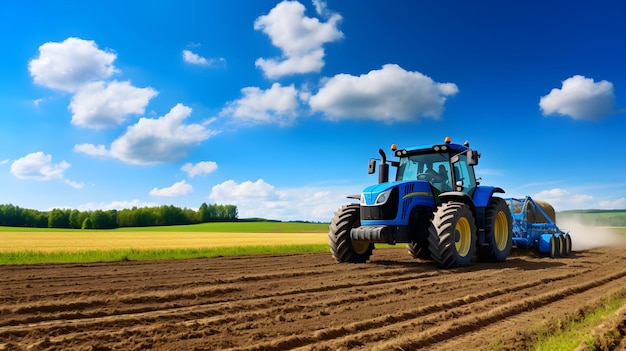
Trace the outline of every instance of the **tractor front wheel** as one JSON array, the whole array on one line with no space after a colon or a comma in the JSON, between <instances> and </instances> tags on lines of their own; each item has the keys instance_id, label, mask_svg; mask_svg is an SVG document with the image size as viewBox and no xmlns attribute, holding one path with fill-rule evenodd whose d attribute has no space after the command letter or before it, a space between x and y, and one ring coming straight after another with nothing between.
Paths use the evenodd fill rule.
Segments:
<instances>
[{"instance_id":1,"label":"tractor front wheel","mask_svg":"<svg viewBox=\"0 0 626 351\"><path fill-rule=\"evenodd\" d=\"M469 206L460 202L448 202L442 204L437 210L432 221L432 225L429 229L429 245L432 259L440 266L444 268L464 267L469 265L474 255L476 246L476 225L473 214Z\"/></svg>"},{"instance_id":2,"label":"tractor front wheel","mask_svg":"<svg viewBox=\"0 0 626 351\"><path fill-rule=\"evenodd\" d=\"M504 200L494 196L490 201L488 206L485 210L485 239L486 245L477 248L477 255L480 260L488 262L504 262L506 259L512 247L512 219L509 208Z\"/></svg>"},{"instance_id":3,"label":"tractor front wheel","mask_svg":"<svg viewBox=\"0 0 626 351\"><path fill-rule=\"evenodd\" d=\"M374 243L352 241L350 233L351 229L356 228L360 226L360 208L358 204L352 204L343 206L336 211L329 227L329 248L335 260L340 263L346 262L355 263L363 263L367 261L373 252L374 247Z\"/></svg>"}]
</instances>

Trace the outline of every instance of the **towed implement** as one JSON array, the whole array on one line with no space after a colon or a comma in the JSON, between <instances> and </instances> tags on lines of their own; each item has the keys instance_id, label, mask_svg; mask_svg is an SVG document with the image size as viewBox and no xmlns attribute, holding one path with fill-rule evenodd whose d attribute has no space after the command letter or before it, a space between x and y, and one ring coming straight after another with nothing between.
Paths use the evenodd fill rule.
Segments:
<instances>
[{"instance_id":1,"label":"towed implement","mask_svg":"<svg viewBox=\"0 0 626 351\"><path fill-rule=\"evenodd\" d=\"M360 195L348 196L360 202L346 205L336 211L329 227L329 248L336 262L364 263L369 259L377 243L397 244L406 243L409 253L416 258L433 260L443 268L463 267L469 265L474 257L482 261L495 262L504 262L513 246L537 247L540 252L549 252L552 257L568 254L571 250L571 240L568 234L561 232L554 222L554 215L550 218L545 209L528 197L522 201L518 199L504 199L495 195L505 192L502 188L481 185L475 176L474 169L480 157L478 151L471 149L467 140L463 145L451 143L450 137L446 137L444 143L400 149L394 144L391 149L398 160L388 162L384 151L379 149L380 159L370 159L367 173L375 173L378 160L378 184L366 187ZM390 166L396 168L395 180L389 181ZM550 219L540 224L536 220L540 217Z\"/></svg>"},{"instance_id":2,"label":"towed implement","mask_svg":"<svg viewBox=\"0 0 626 351\"><path fill-rule=\"evenodd\" d=\"M526 248L532 247L537 249L542 253L548 253L550 257L554 258L560 256L570 256L572 249L572 242L570 234L561 230L556 224L555 213L554 208L549 204L545 202L527 197L523 199L510 198L506 199L508 205L510 209L513 221L513 245Z\"/></svg>"}]
</instances>

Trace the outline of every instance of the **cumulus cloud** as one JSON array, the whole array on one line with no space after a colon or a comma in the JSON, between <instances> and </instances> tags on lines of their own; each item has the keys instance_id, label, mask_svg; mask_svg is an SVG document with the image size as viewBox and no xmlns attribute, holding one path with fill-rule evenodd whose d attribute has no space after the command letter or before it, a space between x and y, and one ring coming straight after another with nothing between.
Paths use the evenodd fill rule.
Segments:
<instances>
[{"instance_id":1,"label":"cumulus cloud","mask_svg":"<svg viewBox=\"0 0 626 351\"><path fill-rule=\"evenodd\" d=\"M143 114L148 103L157 93L153 88L139 88L132 86L130 82L107 81L113 74L121 72L112 64L118 56L110 51L100 50L94 41L71 37L62 42L49 42L39 46L39 56L29 62L29 71L35 83L52 89L65 91L73 94L69 108L72 112L72 124L82 127L98 129L111 127L123 123L129 114Z\"/></svg>"},{"instance_id":2,"label":"cumulus cloud","mask_svg":"<svg viewBox=\"0 0 626 351\"><path fill-rule=\"evenodd\" d=\"M268 90L262 90L257 87L248 87L241 89L243 97L237 100L228 103L220 114L224 116L230 116L241 122L253 124L260 123L277 123L283 125L289 124L296 118L299 105L297 97L298 93L294 85L286 86L282 86L278 83L274 83Z\"/></svg>"},{"instance_id":3,"label":"cumulus cloud","mask_svg":"<svg viewBox=\"0 0 626 351\"><path fill-rule=\"evenodd\" d=\"M233 180L229 180L213 186L209 198L218 203L236 204L240 218L251 218L256 217L272 219L291 220L330 221L334 212L342 205L347 203L345 196L354 192L353 188L346 189L339 187L327 186L322 188L318 187L308 187L284 189L279 189L261 179L255 181L246 181L238 183Z\"/></svg>"},{"instance_id":4,"label":"cumulus cloud","mask_svg":"<svg viewBox=\"0 0 626 351\"><path fill-rule=\"evenodd\" d=\"M200 65L209 65L209 61L205 58L194 53L189 50L183 50L182 54L183 58L184 61L191 64Z\"/></svg>"},{"instance_id":5,"label":"cumulus cloud","mask_svg":"<svg viewBox=\"0 0 626 351\"><path fill-rule=\"evenodd\" d=\"M614 200L608 200L600 201L599 204L600 207L606 209L621 209L626 207L626 198L622 198L624 197Z\"/></svg>"},{"instance_id":6,"label":"cumulus cloud","mask_svg":"<svg viewBox=\"0 0 626 351\"><path fill-rule=\"evenodd\" d=\"M193 187L184 180L176 183L169 187L159 189L154 187L149 193L151 196L166 197L173 197L185 195L193 192Z\"/></svg>"},{"instance_id":7,"label":"cumulus cloud","mask_svg":"<svg viewBox=\"0 0 626 351\"><path fill-rule=\"evenodd\" d=\"M113 64L117 56L114 52L100 50L94 41L71 37L62 42L47 42L39 47L39 56L29 62L28 68L36 84L63 91L74 92L87 83L108 78L118 71Z\"/></svg>"},{"instance_id":8,"label":"cumulus cloud","mask_svg":"<svg viewBox=\"0 0 626 351\"><path fill-rule=\"evenodd\" d=\"M578 209L591 207L594 196L583 194L573 194L564 189L558 188L551 189L545 190L539 192L532 197L535 199L543 200L549 202L558 211L572 209Z\"/></svg>"},{"instance_id":9,"label":"cumulus cloud","mask_svg":"<svg viewBox=\"0 0 626 351\"><path fill-rule=\"evenodd\" d=\"M143 114L148 103L157 93L153 88L138 88L133 86L127 81L123 82L113 81L107 84L102 81L86 84L73 96L69 107L73 114L72 119L72 124L83 127L98 129L111 127L123 123L128 115L135 114Z\"/></svg>"},{"instance_id":10,"label":"cumulus cloud","mask_svg":"<svg viewBox=\"0 0 626 351\"><path fill-rule=\"evenodd\" d=\"M207 139L216 133L199 124L184 124L184 120L191 114L192 109L179 103L171 109L169 113L157 119L142 118L134 125L128 127L125 133L111 144L110 155L127 163L136 164L154 164L175 161L185 156L191 146Z\"/></svg>"},{"instance_id":11,"label":"cumulus cloud","mask_svg":"<svg viewBox=\"0 0 626 351\"><path fill-rule=\"evenodd\" d=\"M41 181L45 181L57 179L62 180L67 184L75 188L82 188L82 184L69 180L64 177L64 172L71 166L68 162L64 161L57 163L52 163L52 155L41 152L34 152L16 160L11 164L10 171L13 175L19 179L29 179Z\"/></svg>"},{"instance_id":12,"label":"cumulus cloud","mask_svg":"<svg viewBox=\"0 0 626 351\"><path fill-rule=\"evenodd\" d=\"M111 157L110 153L104 145L96 145L85 143L81 144L78 144L73 147L73 151L86 154L91 156L107 158L105 157Z\"/></svg>"},{"instance_id":13,"label":"cumulus cloud","mask_svg":"<svg viewBox=\"0 0 626 351\"><path fill-rule=\"evenodd\" d=\"M386 64L379 70L374 70L357 77L347 74L339 74L327 80L315 95L311 96L309 103L313 111L321 111L330 118L338 119L343 118L364 118L387 122L416 120L421 117L431 117L437 119L442 115L447 97L454 95L459 91L455 83L437 83L430 78L417 71L407 71L395 64Z\"/></svg>"},{"instance_id":14,"label":"cumulus cloud","mask_svg":"<svg viewBox=\"0 0 626 351\"><path fill-rule=\"evenodd\" d=\"M192 178L197 175L204 175L209 174L217 170L217 163L210 161L203 161L196 164L188 163L184 164L180 169L186 172L191 179Z\"/></svg>"},{"instance_id":15,"label":"cumulus cloud","mask_svg":"<svg viewBox=\"0 0 626 351\"><path fill-rule=\"evenodd\" d=\"M574 119L579 120L591 120L598 119L612 112L614 108L615 98L613 90L613 84L605 80L598 82L580 75L576 75L563 81L561 89L552 89L550 93L540 98L539 105L544 115L549 116L555 114L569 116Z\"/></svg>"},{"instance_id":16,"label":"cumulus cloud","mask_svg":"<svg viewBox=\"0 0 626 351\"><path fill-rule=\"evenodd\" d=\"M178 103L168 114L156 119L142 118L135 124L127 128L126 132L111 144L111 148L107 149L104 145L95 145L87 143L74 145L73 151L96 157L115 158L127 163L145 165L176 161L185 156L193 145L205 140L217 133L200 124L184 124L184 120L191 114L193 109ZM203 171L206 166L202 165L197 172Z\"/></svg>"},{"instance_id":17,"label":"cumulus cloud","mask_svg":"<svg viewBox=\"0 0 626 351\"><path fill-rule=\"evenodd\" d=\"M319 72L324 65L324 52L323 45L343 38L343 34L337 27L342 18L339 14L331 14L326 22L322 22L318 19L304 16L305 7L297 1L283 1L275 6L268 14L258 17L254 24L254 29L262 31L270 37L272 44L282 50L282 57L269 59L259 58L255 61L256 66L261 68L266 76L271 79L293 74ZM315 5L318 12L327 11L322 2L317 1Z\"/></svg>"}]
</instances>

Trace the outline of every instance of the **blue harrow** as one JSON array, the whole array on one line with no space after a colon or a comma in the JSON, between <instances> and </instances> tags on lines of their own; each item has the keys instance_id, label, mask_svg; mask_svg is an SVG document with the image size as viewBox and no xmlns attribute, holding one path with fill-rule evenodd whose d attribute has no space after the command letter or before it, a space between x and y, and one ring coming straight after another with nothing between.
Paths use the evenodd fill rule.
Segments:
<instances>
[{"instance_id":1,"label":"blue harrow","mask_svg":"<svg viewBox=\"0 0 626 351\"><path fill-rule=\"evenodd\" d=\"M535 248L542 253L548 253L551 258L569 256L572 250L572 241L569 232L564 232L557 226L553 217L551 218L544 210L541 205L536 203L531 197L528 196L523 199L513 198L509 198L505 199L509 207L513 221L513 245L517 247L528 248ZM538 223L537 218L541 218L542 223Z\"/></svg>"}]
</instances>

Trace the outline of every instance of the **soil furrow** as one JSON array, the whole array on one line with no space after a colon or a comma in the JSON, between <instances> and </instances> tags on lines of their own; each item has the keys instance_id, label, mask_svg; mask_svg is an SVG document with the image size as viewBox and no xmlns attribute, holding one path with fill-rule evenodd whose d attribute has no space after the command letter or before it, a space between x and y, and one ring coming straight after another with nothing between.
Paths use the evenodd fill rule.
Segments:
<instances>
[{"instance_id":1,"label":"soil furrow","mask_svg":"<svg viewBox=\"0 0 626 351\"><path fill-rule=\"evenodd\" d=\"M569 258L551 259L530 253L515 253L502 264L475 263L464 269L440 270L431 262L411 259L404 248L377 250L368 264L335 264L329 254L275 255L248 257L141 262L118 262L87 264L0 266L0 350L133 350L150 349L167 350L270 350L409 349L424 348L441 350L488 349L497 343L502 350L525 350L530 344L532 324L576 313L580 307L621 290L626 284L626 248L616 247L577 251Z\"/></svg>"}]
</instances>

